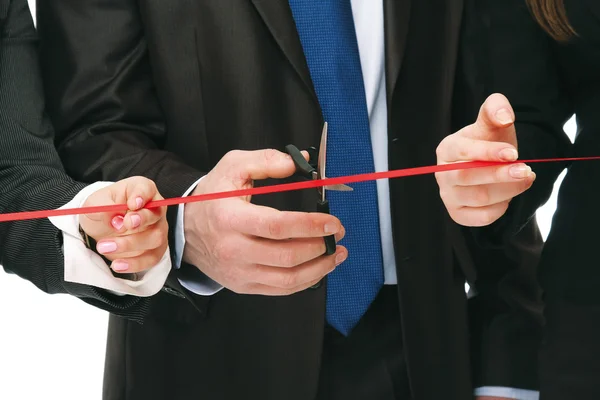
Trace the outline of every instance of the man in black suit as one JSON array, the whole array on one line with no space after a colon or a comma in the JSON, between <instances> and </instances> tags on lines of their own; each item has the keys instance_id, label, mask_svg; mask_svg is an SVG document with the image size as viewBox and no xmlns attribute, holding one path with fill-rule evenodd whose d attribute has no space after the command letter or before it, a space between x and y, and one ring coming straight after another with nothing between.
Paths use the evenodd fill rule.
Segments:
<instances>
[{"instance_id":1,"label":"man in black suit","mask_svg":"<svg viewBox=\"0 0 600 400\"><path fill-rule=\"evenodd\" d=\"M353 193L329 198L334 216L313 213L316 198L312 190L254 197L191 204L169 210L175 268L162 293L155 296L143 327L113 316L110 320L104 391L104 399L417 399L470 399L476 396L536 397L536 362L540 323L539 292L533 275L542 240L531 223L518 237L484 248L485 237L451 223L440 200L435 179L430 176L357 185ZM323 122L329 123L328 168L330 176L434 164L436 145L458 125L475 119L469 93L462 93L457 65L462 1L418 1L205 0L199 1L55 0L38 3L43 71L50 113L59 135L60 151L67 170L80 180L115 179L137 173L152 178L167 197L219 191L270 183L293 174L292 162L279 151L291 143L301 148L318 147ZM490 130L503 125L492 102L483 107L481 119L468 129ZM324 256L323 236L332 234L340 241L335 255ZM452 98L464 98L456 114L453 119ZM467 297L463 288L467 279L476 295Z\"/></svg>"},{"instance_id":2,"label":"man in black suit","mask_svg":"<svg viewBox=\"0 0 600 400\"><path fill-rule=\"evenodd\" d=\"M27 0L0 0L0 214L34 210L128 203L132 211L125 216L103 213L91 215L57 217L22 221L0 222L0 263L7 272L14 273L30 281L43 291L50 293L69 293L93 305L138 322L142 320L148 307L148 297L160 289L153 281L165 280L170 270L170 261L167 242L166 210L139 210L147 201L160 198L155 185L146 178L136 177L112 184L108 182L96 182L88 186L74 181L66 175L53 144L53 131L44 113L43 95L35 44L37 39ZM87 236L90 243L97 242L95 247L85 245L82 235ZM131 279L119 273L137 273L138 279ZM133 291L136 296L122 296Z\"/></svg>"}]
</instances>

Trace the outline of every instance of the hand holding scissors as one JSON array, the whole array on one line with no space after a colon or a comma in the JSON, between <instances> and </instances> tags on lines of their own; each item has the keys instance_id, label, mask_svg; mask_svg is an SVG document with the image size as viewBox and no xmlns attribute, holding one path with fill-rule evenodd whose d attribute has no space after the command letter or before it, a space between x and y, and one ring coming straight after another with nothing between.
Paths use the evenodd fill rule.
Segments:
<instances>
[{"instance_id":1,"label":"hand holding scissors","mask_svg":"<svg viewBox=\"0 0 600 400\"><path fill-rule=\"evenodd\" d=\"M326 162L327 131L328 127L327 122L325 122L322 132L318 154L318 161L316 167L308 162L297 147L293 145L286 146L286 151L292 158L297 169L297 174L313 180L326 179L325 170ZM316 211L328 214L330 213L328 200L326 198L325 190L348 191L352 191L351 186L339 185L329 185L317 188L320 198L317 202ZM330 255L336 253L336 241L334 235L324 237L327 252L325 254ZM308 150L312 160L314 155L316 149L312 148Z\"/></svg>"}]
</instances>

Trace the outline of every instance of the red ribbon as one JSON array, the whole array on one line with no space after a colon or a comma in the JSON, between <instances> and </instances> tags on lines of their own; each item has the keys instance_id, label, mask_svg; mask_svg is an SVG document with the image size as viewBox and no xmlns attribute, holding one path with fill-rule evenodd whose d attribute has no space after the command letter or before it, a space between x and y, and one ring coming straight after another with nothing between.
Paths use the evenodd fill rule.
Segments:
<instances>
[{"instance_id":1,"label":"red ribbon","mask_svg":"<svg viewBox=\"0 0 600 400\"><path fill-rule=\"evenodd\" d=\"M185 197L177 197L146 203L145 208L152 208L219 199L266 194L314 188L330 185L345 184L374 180L396 178L429 174L440 172L471 169L508 164L521 163L529 164L536 163L600 160L600 156L582 157L560 158L525 160L519 160L512 162L502 162L474 161L412 168L322 179L245 189L204 194ZM123 213L129 209L126 204L114 205L87 207L53 210L27 211L23 212L0 214L0 222L16 221L70 215L89 214L102 212Z\"/></svg>"}]
</instances>

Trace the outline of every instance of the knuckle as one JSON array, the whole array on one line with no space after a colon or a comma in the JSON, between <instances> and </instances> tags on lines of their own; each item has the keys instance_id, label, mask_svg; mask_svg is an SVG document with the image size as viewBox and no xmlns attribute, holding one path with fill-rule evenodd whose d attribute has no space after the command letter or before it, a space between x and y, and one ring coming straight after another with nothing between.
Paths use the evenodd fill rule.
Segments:
<instances>
[{"instance_id":1,"label":"knuckle","mask_svg":"<svg viewBox=\"0 0 600 400\"><path fill-rule=\"evenodd\" d=\"M465 160L469 158L469 150L466 148L462 147L457 150L458 155L461 160Z\"/></svg>"},{"instance_id":2,"label":"knuckle","mask_svg":"<svg viewBox=\"0 0 600 400\"><path fill-rule=\"evenodd\" d=\"M140 177L140 183L143 185L142 188L144 192L149 191L147 192L153 193L158 191L156 184L153 180L144 177Z\"/></svg>"},{"instance_id":3,"label":"knuckle","mask_svg":"<svg viewBox=\"0 0 600 400\"><path fill-rule=\"evenodd\" d=\"M456 210L457 209L451 208L447 208L448 213L451 219L458 224L464 225L468 225L468 223L467 219L462 216L464 215Z\"/></svg>"},{"instance_id":4,"label":"knuckle","mask_svg":"<svg viewBox=\"0 0 600 400\"><path fill-rule=\"evenodd\" d=\"M292 289L299 285L298 284L299 277L297 272L293 270L288 270L290 271L285 271L281 274L280 281L280 287L286 289Z\"/></svg>"},{"instance_id":5,"label":"knuckle","mask_svg":"<svg viewBox=\"0 0 600 400\"><path fill-rule=\"evenodd\" d=\"M450 147L450 144L455 137L455 135L450 135L448 136L447 136L440 142L436 148L435 152L438 162L445 159L448 152L448 148Z\"/></svg>"},{"instance_id":6,"label":"knuckle","mask_svg":"<svg viewBox=\"0 0 600 400\"><path fill-rule=\"evenodd\" d=\"M162 254L160 254L156 251L147 254L146 260L146 268L149 268L159 263L160 259L162 258Z\"/></svg>"},{"instance_id":7,"label":"knuckle","mask_svg":"<svg viewBox=\"0 0 600 400\"><path fill-rule=\"evenodd\" d=\"M243 287L248 285L248 279L244 279L243 276L238 269L232 266L225 267L221 268L220 273L222 279L225 284L228 288L238 290L242 290Z\"/></svg>"},{"instance_id":8,"label":"knuckle","mask_svg":"<svg viewBox=\"0 0 600 400\"><path fill-rule=\"evenodd\" d=\"M237 294L252 294L252 293L249 286L241 285L233 283L227 283L227 288L231 291Z\"/></svg>"},{"instance_id":9,"label":"knuckle","mask_svg":"<svg viewBox=\"0 0 600 400\"><path fill-rule=\"evenodd\" d=\"M279 151L278 153L275 149L269 148L268 149L264 149L263 154L264 159L267 164L268 164L279 157Z\"/></svg>"},{"instance_id":10,"label":"knuckle","mask_svg":"<svg viewBox=\"0 0 600 400\"><path fill-rule=\"evenodd\" d=\"M214 214L213 213L214 223L215 225L218 230L226 230L230 229L232 222L232 218L230 214L226 210L222 208L218 208Z\"/></svg>"},{"instance_id":11,"label":"knuckle","mask_svg":"<svg viewBox=\"0 0 600 400\"><path fill-rule=\"evenodd\" d=\"M166 218L163 218L159 221L158 226L158 230L164 234L165 239L168 239L167 234L168 236L169 227L168 220L167 222Z\"/></svg>"},{"instance_id":12,"label":"knuckle","mask_svg":"<svg viewBox=\"0 0 600 400\"><path fill-rule=\"evenodd\" d=\"M510 175L510 169L511 165L504 167L503 166L495 168L494 174L493 176L494 182L508 182L512 180L512 178Z\"/></svg>"},{"instance_id":13,"label":"knuckle","mask_svg":"<svg viewBox=\"0 0 600 400\"><path fill-rule=\"evenodd\" d=\"M440 197L444 203L447 203L448 201L448 193L446 189L442 187L440 187L439 193Z\"/></svg>"},{"instance_id":14,"label":"knuckle","mask_svg":"<svg viewBox=\"0 0 600 400\"><path fill-rule=\"evenodd\" d=\"M236 149L228 151L222 158L224 161L231 162L237 160L242 154L243 152L240 150Z\"/></svg>"},{"instance_id":15,"label":"knuckle","mask_svg":"<svg viewBox=\"0 0 600 400\"><path fill-rule=\"evenodd\" d=\"M460 183L465 184L470 182L472 177L472 171L464 169L462 170L454 171L454 175L457 182Z\"/></svg>"},{"instance_id":16,"label":"knuckle","mask_svg":"<svg viewBox=\"0 0 600 400\"><path fill-rule=\"evenodd\" d=\"M122 236L124 237L115 238L115 242L117 243L117 251L120 253L124 253L136 250L136 245L137 241L134 237L128 236Z\"/></svg>"},{"instance_id":17,"label":"knuckle","mask_svg":"<svg viewBox=\"0 0 600 400\"><path fill-rule=\"evenodd\" d=\"M151 248L157 248L166 243L168 240L166 236L164 231L162 231L159 229L153 229L149 236L150 236L148 240Z\"/></svg>"},{"instance_id":18,"label":"knuckle","mask_svg":"<svg viewBox=\"0 0 600 400\"><path fill-rule=\"evenodd\" d=\"M491 199L491 195L489 190L487 187L483 186L484 187L479 187L474 190L473 197L474 200L476 205L487 205L489 204Z\"/></svg>"},{"instance_id":19,"label":"knuckle","mask_svg":"<svg viewBox=\"0 0 600 400\"><path fill-rule=\"evenodd\" d=\"M296 265L297 263L297 257L295 252L291 250L287 249L280 251L278 256L279 258L279 264L285 267L292 267Z\"/></svg>"},{"instance_id":20,"label":"knuckle","mask_svg":"<svg viewBox=\"0 0 600 400\"><path fill-rule=\"evenodd\" d=\"M478 225L482 226L486 226L489 225L495 221L498 217L498 213L495 209L489 208L491 209L482 210L479 212L478 221Z\"/></svg>"},{"instance_id":21,"label":"knuckle","mask_svg":"<svg viewBox=\"0 0 600 400\"><path fill-rule=\"evenodd\" d=\"M446 140L445 138L436 148L435 153L438 161L440 161L442 158L444 153L444 149Z\"/></svg>"},{"instance_id":22,"label":"knuckle","mask_svg":"<svg viewBox=\"0 0 600 400\"><path fill-rule=\"evenodd\" d=\"M269 234L271 237L279 239L282 235L283 229L281 218L275 218L275 219L268 222L268 226Z\"/></svg>"}]
</instances>

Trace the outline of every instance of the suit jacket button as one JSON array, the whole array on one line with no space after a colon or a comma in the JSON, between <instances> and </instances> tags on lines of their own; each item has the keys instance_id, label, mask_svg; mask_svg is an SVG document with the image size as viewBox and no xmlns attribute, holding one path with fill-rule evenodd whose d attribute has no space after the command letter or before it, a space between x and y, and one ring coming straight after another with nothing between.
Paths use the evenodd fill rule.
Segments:
<instances>
[{"instance_id":1,"label":"suit jacket button","mask_svg":"<svg viewBox=\"0 0 600 400\"><path fill-rule=\"evenodd\" d=\"M185 296L177 291L169 287L166 287L166 286L162 288L163 291L171 295L173 295L177 297L185 299Z\"/></svg>"}]
</instances>

